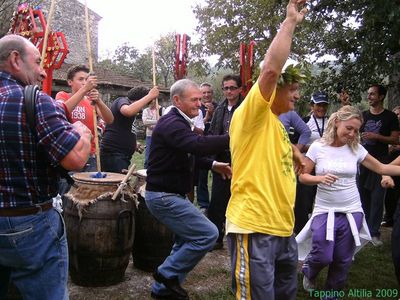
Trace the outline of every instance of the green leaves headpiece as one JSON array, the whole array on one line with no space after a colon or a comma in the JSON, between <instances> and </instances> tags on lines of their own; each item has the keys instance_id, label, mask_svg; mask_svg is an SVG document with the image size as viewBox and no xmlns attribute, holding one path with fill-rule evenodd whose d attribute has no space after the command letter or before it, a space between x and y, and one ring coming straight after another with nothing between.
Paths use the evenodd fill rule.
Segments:
<instances>
[{"instance_id":1,"label":"green leaves headpiece","mask_svg":"<svg viewBox=\"0 0 400 300\"><path fill-rule=\"evenodd\" d=\"M291 84L295 82L300 83L298 84L303 84L310 80L311 78L311 72L309 66L305 63L299 63L297 64L289 64L286 68L281 74L279 78L278 83L279 86L283 86L285 84Z\"/></svg>"}]
</instances>

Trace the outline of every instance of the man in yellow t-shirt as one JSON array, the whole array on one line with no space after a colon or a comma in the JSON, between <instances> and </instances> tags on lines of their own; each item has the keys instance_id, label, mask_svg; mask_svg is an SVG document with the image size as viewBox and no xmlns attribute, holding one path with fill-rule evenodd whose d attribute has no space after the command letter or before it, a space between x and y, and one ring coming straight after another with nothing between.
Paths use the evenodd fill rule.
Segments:
<instances>
[{"instance_id":1,"label":"man in yellow t-shirt","mask_svg":"<svg viewBox=\"0 0 400 300\"><path fill-rule=\"evenodd\" d=\"M277 116L295 108L294 104L299 98L299 85L307 76L299 65L288 63L284 66L289 56L292 38L295 28L303 19L307 9L298 10L305 1L290 0L287 9L286 19L272 42L263 62L258 80L234 115L230 128L230 146L232 154L232 162L233 174L231 186L231 195L226 214L226 229L231 257L233 279L232 286L237 299L295 299L297 288L297 245L293 234L294 218L293 211L296 182L292 159L301 160L301 154L292 147L285 129Z\"/></svg>"}]
</instances>

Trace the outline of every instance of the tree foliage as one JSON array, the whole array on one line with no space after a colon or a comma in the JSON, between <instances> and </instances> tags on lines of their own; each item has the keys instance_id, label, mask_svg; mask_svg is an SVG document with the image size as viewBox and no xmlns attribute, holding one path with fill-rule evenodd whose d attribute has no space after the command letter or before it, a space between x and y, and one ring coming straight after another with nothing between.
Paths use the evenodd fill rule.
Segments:
<instances>
[{"instance_id":1,"label":"tree foliage","mask_svg":"<svg viewBox=\"0 0 400 300\"><path fill-rule=\"evenodd\" d=\"M99 64L106 68L114 70L121 73L134 76L137 79L143 81L153 81L153 60L152 56L153 48L149 47L141 53L133 46L124 43L117 48L111 58L104 59ZM154 48L156 71L156 83L169 87L175 80L175 54L176 50L175 37L175 33L171 32L155 41ZM209 63L205 59L189 53L188 73L193 77L199 77L208 75L210 68Z\"/></svg>"},{"instance_id":2,"label":"tree foliage","mask_svg":"<svg viewBox=\"0 0 400 300\"><path fill-rule=\"evenodd\" d=\"M336 86L341 83L348 88L354 100L361 100L360 92L364 91L369 83L390 80L399 68L399 63L392 59L400 50L400 0L315 0L310 2L310 11L302 25L297 29L292 48L295 58L302 59L306 58L319 67L314 79L308 86L309 91L320 89L328 90L333 96ZM238 0L205 0L203 4L198 4L193 10L199 22L197 29L201 36L200 41L203 50L209 55L216 54L220 55L219 66L229 66L235 70L239 70L239 46L240 42L256 41L255 59L258 63L262 58L284 18L287 1L279 0L249 0L245 2ZM326 62L327 54L335 60Z\"/></svg>"}]
</instances>

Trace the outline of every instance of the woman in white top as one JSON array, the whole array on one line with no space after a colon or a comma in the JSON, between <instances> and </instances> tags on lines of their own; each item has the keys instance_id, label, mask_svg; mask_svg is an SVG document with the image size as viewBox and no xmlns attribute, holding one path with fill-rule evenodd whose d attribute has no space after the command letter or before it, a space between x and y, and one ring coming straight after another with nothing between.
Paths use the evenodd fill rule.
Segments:
<instances>
[{"instance_id":1,"label":"woman in white top","mask_svg":"<svg viewBox=\"0 0 400 300\"><path fill-rule=\"evenodd\" d=\"M322 138L311 145L306 155L306 166L304 172L299 178L302 183L313 185L318 185L314 209L310 220L296 238L299 244L299 257L302 261L304 255L303 244L311 233L312 247L305 259L302 269L304 276L303 285L306 290L313 289L315 280L318 274L325 266L329 266L325 289L328 290L339 291L344 287L350 265L357 246L361 246L360 237L366 241L370 239L356 183L356 175L359 163L380 174L392 175L400 174L400 166L384 165L371 156L360 144L359 129L363 121L362 114L357 108L350 106L344 106L329 118L327 127ZM310 174L315 168L315 175Z\"/></svg>"}]
</instances>

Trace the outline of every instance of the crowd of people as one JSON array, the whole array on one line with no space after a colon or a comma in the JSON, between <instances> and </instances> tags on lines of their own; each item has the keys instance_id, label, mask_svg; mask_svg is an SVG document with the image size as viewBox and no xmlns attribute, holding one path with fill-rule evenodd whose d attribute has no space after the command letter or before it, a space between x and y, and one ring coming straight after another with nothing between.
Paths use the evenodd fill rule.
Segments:
<instances>
[{"instance_id":1,"label":"crowd of people","mask_svg":"<svg viewBox=\"0 0 400 300\"><path fill-rule=\"evenodd\" d=\"M392 111L384 109L385 87L374 83L367 90L369 109L362 112L351 103L349 94L342 85L336 90L342 107L328 117L329 97L327 91L315 91L310 100L310 113L302 119L295 110L295 104L301 98L300 89L307 79L307 70L300 64L288 59L295 30L306 14L305 0L289 0L286 15L262 62L259 77L247 95L243 95L241 77L234 74L225 75L220 84L224 98L217 103L213 96L213 85L205 82L200 85L189 79L178 80L170 88L171 106L165 109L157 105L160 88L133 87L125 96L114 100L110 108L103 102L97 89L97 79L83 64L68 69L67 80L71 92L58 92L54 100L41 91L35 101L35 129L28 122L25 107L25 86L41 83L46 75L40 65L40 53L33 44L21 36L7 35L0 40L0 299L6 298L8 282L14 282L25 299L68 299L68 247L62 216L53 206L52 199L57 193L66 193L69 185L58 184L58 165L71 172L96 171L96 155L100 155L101 171L123 173L128 169L137 146L135 119L141 111L146 133L144 166L147 171L145 202L151 214L174 233L174 243L170 255L154 271L150 297L157 299L189 299L189 294L182 286L187 275L208 252L224 248L224 240L229 251L231 263L232 291L236 299L296 299L298 261L302 260L303 289L316 290L316 279L323 268L328 268L324 290L343 290L355 253L368 242L381 247L380 225L393 226L392 241L400 240L400 206L395 207L400 194L399 106ZM392 251L397 278L400 283L400 250L393 241ZM98 154L94 139L97 122L103 132ZM208 188L210 173L213 181Z\"/></svg>"}]
</instances>

